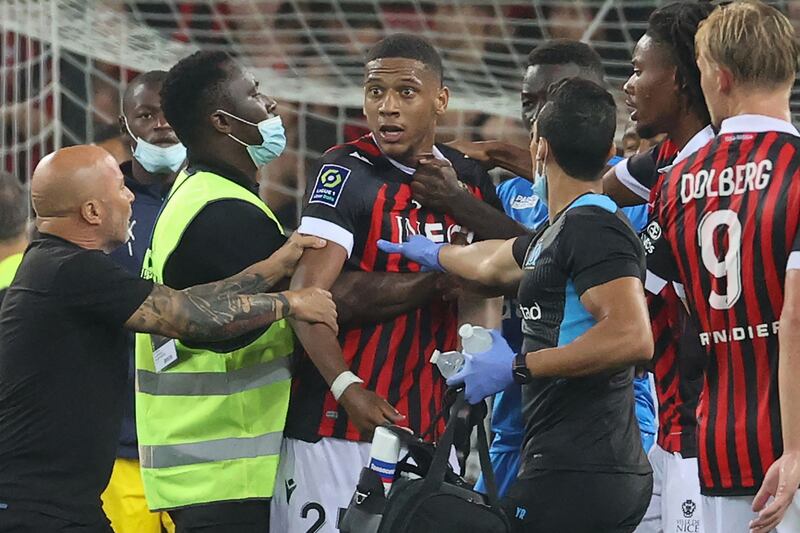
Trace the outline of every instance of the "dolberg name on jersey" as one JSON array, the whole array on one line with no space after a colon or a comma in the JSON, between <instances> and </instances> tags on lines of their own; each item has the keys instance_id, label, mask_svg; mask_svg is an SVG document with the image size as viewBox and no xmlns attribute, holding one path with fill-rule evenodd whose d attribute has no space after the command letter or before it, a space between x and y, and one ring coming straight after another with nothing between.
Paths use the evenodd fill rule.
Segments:
<instances>
[{"instance_id":1,"label":"dolberg name on jersey","mask_svg":"<svg viewBox=\"0 0 800 533\"><path fill-rule=\"evenodd\" d=\"M689 173L682 174L680 192L682 203L686 204L694 199L731 196L741 194L750 191L757 191L765 189L769 183L773 166L772 162L768 158L757 162L749 162L725 168L720 171L718 177L715 169L702 169L693 174Z\"/></svg>"}]
</instances>

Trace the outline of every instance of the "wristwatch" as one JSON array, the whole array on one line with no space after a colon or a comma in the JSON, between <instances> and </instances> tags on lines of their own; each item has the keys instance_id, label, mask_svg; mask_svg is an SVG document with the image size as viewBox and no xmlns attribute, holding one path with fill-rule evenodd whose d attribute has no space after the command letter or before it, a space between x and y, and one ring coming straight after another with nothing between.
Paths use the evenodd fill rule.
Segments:
<instances>
[{"instance_id":1,"label":"wristwatch","mask_svg":"<svg viewBox=\"0 0 800 533\"><path fill-rule=\"evenodd\" d=\"M531 382L533 378L527 366L526 359L526 352L520 352L515 356L512 369L514 382L518 384L523 385Z\"/></svg>"}]
</instances>

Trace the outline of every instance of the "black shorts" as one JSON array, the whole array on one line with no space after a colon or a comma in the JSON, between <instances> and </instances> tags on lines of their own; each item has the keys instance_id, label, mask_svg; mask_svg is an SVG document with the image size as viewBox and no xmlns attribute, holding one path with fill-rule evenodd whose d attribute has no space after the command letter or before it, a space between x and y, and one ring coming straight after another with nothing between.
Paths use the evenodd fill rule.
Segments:
<instances>
[{"instance_id":1,"label":"black shorts","mask_svg":"<svg viewBox=\"0 0 800 533\"><path fill-rule=\"evenodd\" d=\"M0 509L0 533L114 533L106 517L94 524L78 524L59 518L26 510L9 508Z\"/></svg>"},{"instance_id":2,"label":"black shorts","mask_svg":"<svg viewBox=\"0 0 800 533\"><path fill-rule=\"evenodd\" d=\"M633 531L643 518L651 498L653 485L652 474L634 474L558 471L540 471L529 478L516 480L501 503L512 524L512 533L628 533Z\"/></svg>"},{"instance_id":3,"label":"black shorts","mask_svg":"<svg viewBox=\"0 0 800 533\"><path fill-rule=\"evenodd\" d=\"M270 500L256 500L236 501L205 504L169 511L169 514L176 526L176 533L269 533L270 515Z\"/></svg>"}]
</instances>

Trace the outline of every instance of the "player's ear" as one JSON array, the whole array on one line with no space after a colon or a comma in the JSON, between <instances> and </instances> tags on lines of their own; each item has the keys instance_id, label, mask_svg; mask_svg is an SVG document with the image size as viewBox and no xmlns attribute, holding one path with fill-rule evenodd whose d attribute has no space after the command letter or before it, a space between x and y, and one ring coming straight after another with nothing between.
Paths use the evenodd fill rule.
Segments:
<instances>
[{"instance_id":1,"label":"player's ear","mask_svg":"<svg viewBox=\"0 0 800 533\"><path fill-rule=\"evenodd\" d=\"M225 135L232 133L231 125L231 121L229 117L223 113L218 110L209 115L210 121L215 130Z\"/></svg>"},{"instance_id":2,"label":"player's ear","mask_svg":"<svg viewBox=\"0 0 800 533\"><path fill-rule=\"evenodd\" d=\"M99 202L93 198L81 204L80 213L85 222L91 225L100 225L102 217L102 208Z\"/></svg>"},{"instance_id":3,"label":"player's ear","mask_svg":"<svg viewBox=\"0 0 800 533\"><path fill-rule=\"evenodd\" d=\"M449 88L443 85L439 90L437 95L436 102L436 115L441 116L445 114L449 101Z\"/></svg>"},{"instance_id":4,"label":"player's ear","mask_svg":"<svg viewBox=\"0 0 800 533\"><path fill-rule=\"evenodd\" d=\"M720 93L727 94L731 91L734 81L734 76L730 69L720 65L714 65L715 75Z\"/></svg>"},{"instance_id":5,"label":"player's ear","mask_svg":"<svg viewBox=\"0 0 800 533\"><path fill-rule=\"evenodd\" d=\"M550 152L549 143L546 138L539 137L536 141L537 149L535 156L535 160L540 161L544 164L547 160L547 158Z\"/></svg>"}]
</instances>

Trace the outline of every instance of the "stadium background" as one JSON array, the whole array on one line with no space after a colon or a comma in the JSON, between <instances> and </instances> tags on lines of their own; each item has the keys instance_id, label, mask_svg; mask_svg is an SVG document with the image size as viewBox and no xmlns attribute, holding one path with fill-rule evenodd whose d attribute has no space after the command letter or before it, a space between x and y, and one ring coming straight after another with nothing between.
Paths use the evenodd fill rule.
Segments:
<instances>
[{"instance_id":1,"label":"stadium background","mask_svg":"<svg viewBox=\"0 0 800 533\"><path fill-rule=\"evenodd\" d=\"M139 1L127 0L0 0L0 143L3 167L26 181L39 158L57 147L88 142L103 143L120 161L130 157L118 137L119 94L137 73L157 68L168 69L176 60L199 48L225 50L253 69L266 93L278 98L289 142L285 154L261 172L262 195L288 227L295 227L303 193L306 168L326 149L336 143L353 139L365 131L361 114L363 57L367 49L385 34L404 30L428 37L443 54L446 82L454 95L439 138L502 139L524 146L529 140L519 121L519 87L528 52L545 38L573 38L591 43L602 56L609 84L617 96L630 71L630 53L643 32L649 12L666 2L651 0L478 0L402 1L370 0L183 0ZM800 26L800 1L773 2ZM627 110L620 104L618 136L627 128ZM792 97L795 122L800 118L800 91Z\"/></svg>"}]
</instances>

